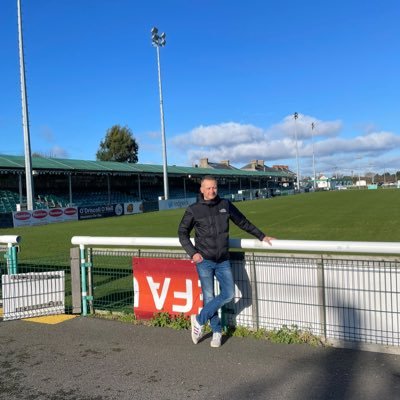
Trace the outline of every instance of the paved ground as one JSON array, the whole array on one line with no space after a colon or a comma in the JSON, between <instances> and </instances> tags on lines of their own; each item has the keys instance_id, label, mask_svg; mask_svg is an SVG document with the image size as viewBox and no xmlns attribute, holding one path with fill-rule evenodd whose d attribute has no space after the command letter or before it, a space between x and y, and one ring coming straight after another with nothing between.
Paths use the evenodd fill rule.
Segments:
<instances>
[{"instance_id":1,"label":"paved ground","mask_svg":"<svg viewBox=\"0 0 400 400\"><path fill-rule=\"evenodd\" d=\"M219 399L223 400L286 399L400 399L400 356L331 348L315 348L305 345L278 345L254 339L229 338L220 349L210 348L208 338L197 345L193 345L187 331L140 326L105 320L80 317L54 325L48 325L24 321L0 322L0 398L10 400L40 399L59 400L162 399Z\"/></svg>"}]
</instances>

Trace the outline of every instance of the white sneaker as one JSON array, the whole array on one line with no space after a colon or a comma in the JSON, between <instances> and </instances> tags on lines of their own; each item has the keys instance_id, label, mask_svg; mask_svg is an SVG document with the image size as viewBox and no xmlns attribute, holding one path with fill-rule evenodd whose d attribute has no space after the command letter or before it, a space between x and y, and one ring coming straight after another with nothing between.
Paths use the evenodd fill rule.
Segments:
<instances>
[{"instance_id":1,"label":"white sneaker","mask_svg":"<svg viewBox=\"0 0 400 400\"><path fill-rule=\"evenodd\" d=\"M211 346L216 348L221 346L221 344L222 334L219 332L215 332L217 333L213 333L213 336L210 344Z\"/></svg>"},{"instance_id":2,"label":"white sneaker","mask_svg":"<svg viewBox=\"0 0 400 400\"><path fill-rule=\"evenodd\" d=\"M192 340L195 345L196 345L203 335L203 330L204 326L200 325L197 321L196 315L191 315L191 334Z\"/></svg>"}]
</instances>

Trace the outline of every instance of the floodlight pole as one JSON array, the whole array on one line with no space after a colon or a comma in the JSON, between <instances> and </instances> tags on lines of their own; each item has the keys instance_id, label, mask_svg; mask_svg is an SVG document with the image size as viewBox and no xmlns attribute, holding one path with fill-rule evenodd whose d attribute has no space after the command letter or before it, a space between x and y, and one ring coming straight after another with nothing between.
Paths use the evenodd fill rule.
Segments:
<instances>
[{"instance_id":1,"label":"floodlight pole","mask_svg":"<svg viewBox=\"0 0 400 400\"><path fill-rule=\"evenodd\" d=\"M300 177L299 158L298 144L297 131L297 125L298 113L296 112L294 113L295 129L295 133L296 149L296 153L297 171L297 189L300 193Z\"/></svg>"},{"instance_id":2,"label":"floodlight pole","mask_svg":"<svg viewBox=\"0 0 400 400\"><path fill-rule=\"evenodd\" d=\"M21 92L22 106L22 114L24 138L25 171L26 181L27 210L33 210L33 186L31 154L30 138L27 100L25 71L23 45L22 23L21 8L21 0L17 0L18 20L19 49L20 67Z\"/></svg>"},{"instance_id":3,"label":"floodlight pole","mask_svg":"<svg viewBox=\"0 0 400 400\"><path fill-rule=\"evenodd\" d=\"M316 176L315 163L315 159L314 142L314 137L313 132L315 128L315 124L313 121L311 125L312 131L312 156L313 172L314 180L313 184L314 190L316 187Z\"/></svg>"},{"instance_id":4,"label":"floodlight pole","mask_svg":"<svg viewBox=\"0 0 400 400\"><path fill-rule=\"evenodd\" d=\"M151 31L152 37L152 43L154 47L156 47L157 58L158 74L159 95L160 99L160 107L161 129L162 138L163 160L163 170L164 192L164 199L167 200L169 199L168 177L167 166L167 154L166 147L165 128L164 117L163 100L162 89L161 76L160 53L160 47L165 46L166 42L165 37L166 37L165 33L158 34L158 29L154 26Z\"/></svg>"}]
</instances>

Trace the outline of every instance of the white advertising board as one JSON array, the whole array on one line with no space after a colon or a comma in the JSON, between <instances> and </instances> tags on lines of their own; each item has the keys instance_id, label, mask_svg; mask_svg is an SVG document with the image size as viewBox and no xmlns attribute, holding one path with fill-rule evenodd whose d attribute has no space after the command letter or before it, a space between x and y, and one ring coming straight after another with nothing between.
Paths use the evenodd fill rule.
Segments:
<instances>
[{"instance_id":1,"label":"white advertising board","mask_svg":"<svg viewBox=\"0 0 400 400\"><path fill-rule=\"evenodd\" d=\"M171 209L184 208L196 202L196 198L194 197L192 198L175 199L163 200L159 200L159 210L167 210Z\"/></svg>"},{"instance_id":2,"label":"white advertising board","mask_svg":"<svg viewBox=\"0 0 400 400\"><path fill-rule=\"evenodd\" d=\"M141 213L143 213L143 202L130 202L128 203L124 203L124 214L127 215Z\"/></svg>"},{"instance_id":3,"label":"white advertising board","mask_svg":"<svg viewBox=\"0 0 400 400\"><path fill-rule=\"evenodd\" d=\"M59 207L61 208L41 209L30 211L26 210L13 212L13 221L14 227L27 226L33 226L59 222L74 221L78 220L78 211L77 207Z\"/></svg>"}]
</instances>

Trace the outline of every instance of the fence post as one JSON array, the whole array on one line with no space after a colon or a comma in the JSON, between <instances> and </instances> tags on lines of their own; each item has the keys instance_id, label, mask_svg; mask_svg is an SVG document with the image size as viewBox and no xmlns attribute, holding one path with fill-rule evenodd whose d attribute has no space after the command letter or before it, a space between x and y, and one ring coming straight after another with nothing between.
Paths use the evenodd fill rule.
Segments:
<instances>
[{"instance_id":1,"label":"fence post","mask_svg":"<svg viewBox=\"0 0 400 400\"><path fill-rule=\"evenodd\" d=\"M87 299L89 303L90 314L94 314L95 313L93 299L93 281L92 268L93 262L92 249L90 248L87 253L87 272L88 270L87 276L88 282L87 280L88 286L88 294Z\"/></svg>"},{"instance_id":2,"label":"fence post","mask_svg":"<svg viewBox=\"0 0 400 400\"><path fill-rule=\"evenodd\" d=\"M255 253L252 253L252 256L250 266L250 282L251 286L252 306L252 323L254 331L259 329L259 321L258 300L257 283L256 274L255 257Z\"/></svg>"},{"instance_id":3,"label":"fence post","mask_svg":"<svg viewBox=\"0 0 400 400\"><path fill-rule=\"evenodd\" d=\"M85 257L85 249L84 245L80 245L80 255L81 277L81 286L82 308L82 315L85 316L87 315L87 288L86 269L87 265Z\"/></svg>"},{"instance_id":4,"label":"fence post","mask_svg":"<svg viewBox=\"0 0 400 400\"><path fill-rule=\"evenodd\" d=\"M321 257L317 259L317 275L318 295L319 315L324 339L326 340L327 335L326 328L326 313L325 290L325 285L324 262L322 254Z\"/></svg>"},{"instance_id":5,"label":"fence post","mask_svg":"<svg viewBox=\"0 0 400 400\"><path fill-rule=\"evenodd\" d=\"M79 248L75 247L70 249L70 256L71 278L72 300L72 314L79 314L82 312L81 299L81 290L80 267L80 257Z\"/></svg>"},{"instance_id":6,"label":"fence post","mask_svg":"<svg viewBox=\"0 0 400 400\"><path fill-rule=\"evenodd\" d=\"M9 243L7 251L5 257L7 260L7 268L8 274L17 274L17 268L18 270L17 261L17 247L12 245L13 244Z\"/></svg>"}]
</instances>

